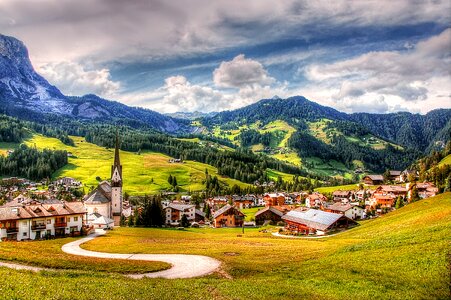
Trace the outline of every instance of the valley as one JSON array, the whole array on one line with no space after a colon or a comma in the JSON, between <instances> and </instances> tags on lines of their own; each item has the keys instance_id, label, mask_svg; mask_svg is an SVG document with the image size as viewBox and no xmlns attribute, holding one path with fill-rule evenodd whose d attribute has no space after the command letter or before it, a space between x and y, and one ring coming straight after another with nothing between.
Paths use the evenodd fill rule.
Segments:
<instances>
[{"instance_id":1,"label":"valley","mask_svg":"<svg viewBox=\"0 0 451 300\"><path fill-rule=\"evenodd\" d=\"M162 279L131 280L118 274L129 268L150 268L143 263L128 261L110 265L107 273L86 271L83 264L90 263L89 259L70 257L60 251L60 244L69 240L58 240L39 242L22 242L0 243L3 257L7 259L12 248L19 247L21 255L31 265L55 267L51 260L42 258L50 254L59 256L61 264L74 267L61 272L50 271L37 273L0 268L0 274L9 279L2 287L2 294L9 299L13 297L36 299L51 295L53 297L87 299L94 294L100 295L108 288L108 299L124 299L132 293L135 297L149 297L163 299L296 299L302 298L339 299L357 298L362 299L388 298L393 299L419 298L444 299L448 296L449 271L447 267L451 209L449 205L450 192L414 203L380 218L361 222L359 226L346 232L326 239L314 240L301 239L295 240L274 238L270 232L265 233L258 229L246 229L243 235L240 229L191 229L119 228L84 245L85 249L96 251L108 251L114 253L179 253L211 256L223 262L221 271L203 278L166 280ZM45 285L46 289L20 289L24 286ZM82 265L73 265L73 259L84 261ZM95 259L101 265L102 261Z\"/></svg>"}]
</instances>

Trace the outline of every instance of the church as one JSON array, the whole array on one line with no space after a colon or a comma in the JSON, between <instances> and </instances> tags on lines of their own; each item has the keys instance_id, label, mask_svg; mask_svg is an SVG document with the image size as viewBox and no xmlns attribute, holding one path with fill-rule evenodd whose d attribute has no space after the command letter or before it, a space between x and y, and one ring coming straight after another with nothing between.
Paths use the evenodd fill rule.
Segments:
<instances>
[{"instance_id":1,"label":"church","mask_svg":"<svg viewBox=\"0 0 451 300\"><path fill-rule=\"evenodd\" d=\"M111 181L103 181L90 193L84 198L84 205L87 211L87 218L88 224L92 225L95 227L110 228L114 226L119 226L123 203L122 194L122 166L120 162L119 145L119 139L116 133L115 151L114 156L114 162L111 168Z\"/></svg>"}]
</instances>

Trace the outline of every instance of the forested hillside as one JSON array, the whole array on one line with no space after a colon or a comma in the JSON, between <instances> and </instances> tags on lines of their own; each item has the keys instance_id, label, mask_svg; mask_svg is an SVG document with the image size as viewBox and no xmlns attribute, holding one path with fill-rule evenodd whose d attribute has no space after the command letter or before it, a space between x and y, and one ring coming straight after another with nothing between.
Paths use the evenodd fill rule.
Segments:
<instances>
[{"instance_id":1,"label":"forested hillside","mask_svg":"<svg viewBox=\"0 0 451 300\"><path fill-rule=\"evenodd\" d=\"M286 154L294 151L306 162L316 159L342 162L350 171L361 167L374 172L382 172L386 169L402 169L407 167L416 159L434 149L440 149L444 143L450 139L451 129L451 110L436 110L424 115L406 113L384 114L346 114L310 101L302 97L294 97L286 99L267 99L240 109L218 113L214 117L205 118L201 120L208 134L215 134L219 130L224 133L229 133L228 137L239 142L239 146L258 149L255 145L269 146L275 138L272 133L258 131L263 125L279 120L287 123L295 129L288 137L288 143L265 152Z\"/></svg>"}]
</instances>

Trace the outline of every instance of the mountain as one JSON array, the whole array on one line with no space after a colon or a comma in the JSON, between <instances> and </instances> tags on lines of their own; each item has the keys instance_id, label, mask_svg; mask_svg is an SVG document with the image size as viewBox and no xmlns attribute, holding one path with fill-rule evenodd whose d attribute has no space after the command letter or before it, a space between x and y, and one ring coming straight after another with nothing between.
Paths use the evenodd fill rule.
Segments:
<instances>
[{"instance_id":1,"label":"mountain","mask_svg":"<svg viewBox=\"0 0 451 300\"><path fill-rule=\"evenodd\" d=\"M173 118L190 120L194 120L202 118L207 118L215 116L219 112L211 112L207 113L195 111L196 112L184 112L166 113L165 115Z\"/></svg>"},{"instance_id":2,"label":"mountain","mask_svg":"<svg viewBox=\"0 0 451 300\"><path fill-rule=\"evenodd\" d=\"M121 122L132 126L143 127L150 127L165 132L189 131L188 122L172 118L147 109L129 107L118 102L106 100L94 95L87 95L80 97L69 97L62 94L59 90L40 75L36 73L28 57L28 50L22 42L14 38L0 34L0 110L7 114L30 120L41 120L45 114L56 115L79 120L92 120L108 122Z\"/></svg>"},{"instance_id":3,"label":"mountain","mask_svg":"<svg viewBox=\"0 0 451 300\"><path fill-rule=\"evenodd\" d=\"M424 115L403 112L387 114L379 114L361 113L347 114L325 106L320 105L301 96L284 99L265 99L253 104L236 110L221 112L212 117L204 119L202 123L207 127L220 126L226 127L252 124L261 121L267 123L279 119L287 122L299 130L308 130L308 123L315 122L326 119L334 122L332 126L347 127L362 130L399 145L419 151L429 150L438 142L445 142L450 139L451 129L451 109L442 109L434 110Z\"/></svg>"}]
</instances>

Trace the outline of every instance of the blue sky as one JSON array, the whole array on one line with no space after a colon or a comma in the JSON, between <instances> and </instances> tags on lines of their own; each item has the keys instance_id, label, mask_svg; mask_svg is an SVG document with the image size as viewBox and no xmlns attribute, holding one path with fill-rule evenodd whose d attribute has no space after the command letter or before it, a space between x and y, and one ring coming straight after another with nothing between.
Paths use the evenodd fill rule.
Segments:
<instances>
[{"instance_id":1,"label":"blue sky","mask_svg":"<svg viewBox=\"0 0 451 300\"><path fill-rule=\"evenodd\" d=\"M451 107L451 22L451 1L267 1L263 0L243 1L107 1L5 0L0 3L0 33L14 36L22 40L29 48L31 60L37 71L68 95L79 95L93 93L134 106L140 106L163 112L188 111L216 111L238 108L275 95L283 98L295 95L302 95L321 104L331 106L345 112L382 112L407 111L425 113L431 109Z\"/></svg>"}]
</instances>

